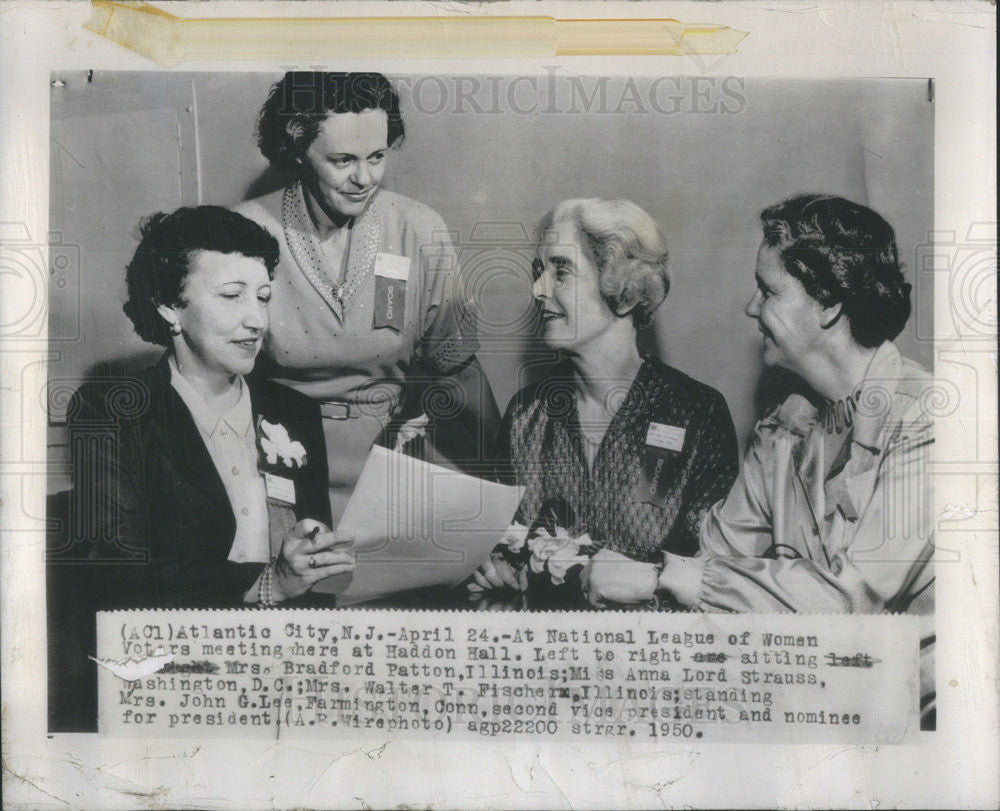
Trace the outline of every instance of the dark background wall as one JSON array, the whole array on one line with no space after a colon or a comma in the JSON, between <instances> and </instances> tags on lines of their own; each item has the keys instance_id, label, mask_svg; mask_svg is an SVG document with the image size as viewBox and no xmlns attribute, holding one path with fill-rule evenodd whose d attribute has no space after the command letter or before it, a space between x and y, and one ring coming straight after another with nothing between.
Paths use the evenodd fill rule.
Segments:
<instances>
[{"instance_id":1,"label":"dark background wall","mask_svg":"<svg viewBox=\"0 0 1000 811\"><path fill-rule=\"evenodd\" d=\"M800 81L752 79L595 79L551 73L536 78L398 76L407 130L405 145L393 153L384 186L420 200L439 211L456 237L464 274L482 304L482 360L501 406L539 369L530 313L530 239L536 220L561 198L577 197L629 198L643 207L664 227L670 245L673 288L645 341L667 362L722 391L730 405L741 441L748 435L762 402L759 332L742 310L752 291L755 253L760 240L757 215L762 208L800 190L838 193L874 207L894 225L917 299L915 316L897 343L905 354L931 364L930 324L933 308L930 285L921 283L914 253L933 227L933 107L925 80ZM93 73L53 74L51 146L51 226L79 271L57 277L50 290L50 406L53 423L61 421L64 393L93 371L145 363L158 353L136 337L122 312L124 267L135 246L136 224L144 214L199 202L229 204L282 185L257 151L253 132L257 113L275 74Z\"/></svg>"}]
</instances>

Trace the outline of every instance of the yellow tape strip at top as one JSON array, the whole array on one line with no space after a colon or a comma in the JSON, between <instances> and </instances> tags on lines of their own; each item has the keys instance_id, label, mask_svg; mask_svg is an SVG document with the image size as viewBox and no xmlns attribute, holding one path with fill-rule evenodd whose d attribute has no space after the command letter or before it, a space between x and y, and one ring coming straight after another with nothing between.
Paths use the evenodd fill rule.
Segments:
<instances>
[{"instance_id":1,"label":"yellow tape strip at top","mask_svg":"<svg viewBox=\"0 0 1000 811\"><path fill-rule=\"evenodd\" d=\"M568 55L716 55L733 53L747 33L719 25L687 24L671 19L558 20L547 16L495 17L456 16L323 18L183 18L143 2L92 0L94 15L84 27L166 67L187 61L254 58L259 60L374 57L495 58L542 58Z\"/></svg>"}]
</instances>

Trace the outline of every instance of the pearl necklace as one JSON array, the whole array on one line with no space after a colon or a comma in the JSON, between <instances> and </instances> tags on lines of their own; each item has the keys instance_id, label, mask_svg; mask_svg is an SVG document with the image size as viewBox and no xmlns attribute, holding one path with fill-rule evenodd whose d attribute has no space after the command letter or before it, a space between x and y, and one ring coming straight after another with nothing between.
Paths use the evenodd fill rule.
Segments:
<instances>
[{"instance_id":1,"label":"pearl necklace","mask_svg":"<svg viewBox=\"0 0 1000 811\"><path fill-rule=\"evenodd\" d=\"M355 223L346 249L348 253L346 279L340 284L335 284L326 269L322 248L307 211L301 180L286 188L282 202L282 222L285 241L294 260L308 280L341 318L362 284L371 273L381 242L381 220L371 203Z\"/></svg>"}]
</instances>

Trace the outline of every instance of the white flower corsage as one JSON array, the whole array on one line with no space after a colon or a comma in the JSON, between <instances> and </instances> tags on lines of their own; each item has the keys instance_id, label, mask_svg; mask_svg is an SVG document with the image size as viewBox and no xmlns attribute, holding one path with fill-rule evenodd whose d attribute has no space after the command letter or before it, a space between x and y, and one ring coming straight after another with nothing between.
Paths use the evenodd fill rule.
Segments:
<instances>
[{"instance_id":1,"label":"white flower corsage","mask_svg":"<svg viewBox=\"0 0 1000 811\"><path fill-rule=\"evenodd\" d=\"M556 548L548 558L546 562L553 583L557 585L562 584L569 569L575 565L583 565L589 561L591 555L581 553L581 548L592 546L592 541L587 533L575 538L568 538L560 547Z\"/></svg>"},{"instance_id":2,"label":"white flower corsage","mask_svg":"<svg viewBox=\"0 0 1000 811\"><path fill-rule=\"evenodd\" d=\"M554 535L549 534L544 528L540 528L535 536L527 540L527 545L531 553L529 564L533 572L540 573L547 568L554 584L561 585L569 568L574 565L586 563L590 556L581 553L581 548L592 546L590 535L585 533L577 537L571 537L564 528L556 526Z\"/></svg>"},{"instance_id":3,"label":"white flower corsage","mask_svg":"<svg viewBox=\"0 0 1000 811\"><path fill-rule=\"evenodd\" d=\"M259 425L259 437L260 447L266 458L268 464L273 465L280 463L288 468L302 467L306 462L307 455L306 450L300 442L291 439L286 428L280 424L273 424L261 418Z\"/></svg>"},{"instance_id":4,"label":"white flower corsage","mask_svg":"<svg viewBox=\"0 0 1000 811\"><path fill-rule=\"evenodd\" d=\"M526 546L530 556L528 563L532 572L539 573L547 570L554 585L562 585L571 566L585 564L591 556L581 552L583 547L592 547L593 543L588 533L573 538L563 527L555 526L555 534L551 534L543 528L538 528L532 537L528 537L528 527L515 522L508 529L501 540L514 553L519 552Z\"/></svg>"},{"instance_id":5,"label":"white flower corsage","mask_svg":"<svg viewBox=\"0 0 1000 811\"><path fill-rule=\"evenodd\" d=\"M526 542L529 528L525 525L515 521L508 528L498 543L507 546L512 553L520 553L524 547Z\"/></svg>"},{"instance_id":6,"label":"white flower corsage","mask_svg":"<svg viewBox=\"0 0 1000 811\"><path fill-rule=\"evenodd\" d=\"M401 426L398 433L395 447L395 451L402 451L404 445L408 442L420 437L426 437L429 423L429 418L427 414L423 413L417 417L407 421Z\"/></svg>"}]
</instances>

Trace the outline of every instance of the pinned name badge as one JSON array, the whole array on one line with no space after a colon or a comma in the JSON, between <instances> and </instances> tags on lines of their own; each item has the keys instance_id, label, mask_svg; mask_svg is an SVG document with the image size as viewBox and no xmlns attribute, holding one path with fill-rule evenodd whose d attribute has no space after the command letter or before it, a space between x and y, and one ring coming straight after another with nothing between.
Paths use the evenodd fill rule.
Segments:
<instances>
[{"instance_id":1,"label":"pinned name badge","mask_svg":"<svg viewBox=\"0 0 1000 811\"><path fill-rule=\"evenodd\" d=\"M379 277L397 280L405 283L408 279L411 261L409 257L380 252L376 254L374 270L374 274Z\"/></svg>"},{"instance_id":2,"label":"pinned name badge","mask_svg":"<svg viewBox=\"0 0 1000 811\"><path fill-rule=\"evenodd\" d=\"M677 455L682 449L686 432L684 428L651 422L646 434L646 447L639 476L633 492L633 500L666 508L671 498L675 496Z\"/></svg>"},{"instance_id":3,"label":"pinned name badge","mask_svg":"<svg viewBox=\"0 0 1000 811\"><path fill-rule=\"evenodd\" d=\"M264 474L267 498L293 505L296 503L294 481L290 479L269 473Z\"/></svg>"},{"instance_id":4,"label":"pinned name badge","mask_svg":"<svg viewBox=\"0 0 1000 811\"><path fill-rule=\"evenodd\" d=\"M647 446L678 452L682 450L686 433L686 429L679 427L655 422L651 422L648 428L645 442Z\"/></svg>"},{"instance_id":5,"label":"pinned name badge","mask_svg":"<svg viewBox=\"0 0 1000 811\"><path fill-rule=\"evenodd\" d=\"M377 253L375 263L375 294L373 324L374 329L388 328L399 334L402 330L405 318L406 283L408 278L410 266L410 258L386 253Z\"/></svg>"}]
</instances>

